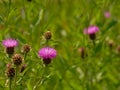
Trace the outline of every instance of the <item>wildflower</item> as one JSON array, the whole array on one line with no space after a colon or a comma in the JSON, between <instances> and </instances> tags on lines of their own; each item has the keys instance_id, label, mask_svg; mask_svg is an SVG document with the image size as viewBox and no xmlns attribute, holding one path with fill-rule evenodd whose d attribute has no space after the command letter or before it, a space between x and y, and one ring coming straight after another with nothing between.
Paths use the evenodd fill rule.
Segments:
<instances>
[{"instance_id":1,"label":"wildflower","mask_svg":"<svg viewBox=\"0 0 120 90\"><path fill-rule=\"evenodd\" d=\"M19 54L15 54L12 58L14 65L18 66L22 64L23 60L23 57Z\"/></svg>"},{"instance_id":2,"label":"wildflower","mask_svg":"<svg viewBox=\"0 0 120 90\"><path fill-rule=\"evenodd\" d=\"M21 51L26 54L30 52L31 49L30 45L26 44L22 47Z\"/></svg>"},{"instance_id":3,"label":"wildflower","mask_svg":"<svg viewBox=\"0 0 120 90\"><path fill-rule=\"evenodd\" d=\"M100 29L96 26L89 26L89 27L84 29L84 34L88 34L91 40L95 40L96 39L96 35L95 35L99 30Z\"/></svg>"},{"instance_id":4,"label":"wildflower","mask_svg":"<svg viewBox=\"0 0 120 90\"><path fill-rule=\"evenodd\" d=\"M15 48L18 44L17 40L13 39L6 39L5 41L4 39L2 43L6 49L6 53L10 55L14 53L14 46Z\"/></svg>"},{"instance_id":5,"label":"wildflower","mask_svg":"<svg viewBox=\"0 0 120 90\"><path fill-rule=\"evenodd\" d=\"M104 11L104 17L106 18L110 18L111 14L110 16L110 12L106 11L105 13Z\"/></svg>"},{"instance_id":6,"label":"wildflower","mask_svg":"<svg viewBox=\"0 0 120 90\"><path fill-rule=\"evenodd\" d=\"M51 59L56 57L57 53L55 49L49 47L45 47L41 49L40 49L38 53L41 58L42 58L45 65L49 64L51 61Z\"/></svg>"},{"instance_id":7,"label":"wildflower","mask_svg":"<svg viewBox=\"0 0 120 90\"><path fill-rule=\"evenodd\" d=\"M45 32L44 36L46 40L47 40L51 39L52 35L50 31L46 31L48 32Z\"/></svg>"}]
</instances>

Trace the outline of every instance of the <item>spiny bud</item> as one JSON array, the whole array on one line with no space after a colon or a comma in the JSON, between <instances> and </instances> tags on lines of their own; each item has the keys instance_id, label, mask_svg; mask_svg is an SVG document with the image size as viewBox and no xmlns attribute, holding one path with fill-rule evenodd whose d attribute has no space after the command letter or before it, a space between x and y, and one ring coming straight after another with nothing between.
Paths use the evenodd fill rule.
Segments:
<instances>
[{"instance_id":1,"label":"spiny bud","mask_svg":"<svg viewBox=\"0 0 120 90\"><path fill-rule=\"evenodd\" d=\"M50 38L51 40L52 35L53 34L49 31L47 31L47 33L46 31L44 35L45 39L49 40Z\"/></svg>"},{"instance_id":2,"label":"spiny bud","mask_svg":"<svg viewBox=\"0 0 120 90\"><path fill-rule=\"evenodd\" d=\"M22 66L20 72L21 73L26 69L27 65L25 64L23 65Z\"/></svg>"},{"instance_id":3,"label":"spiny bud","mask_svg":"<svg viewBox=\"0 0 120 90\"><path fill-rule=\"evenodd\" d=\"M108 43L108 44L111 49L114 45L114 44L113 40L109 40Z\"/></svg>"},{"instance_id":4,"label":"spiny bud","mask_svg":"<svg viewBox=\"0 0 120 90\"><path fill-rule=\"evenodd\" d=\"M22 64L23 60L23 57L19 54L15 54L12 58L14 65L18 66Z\"/></svg>"},{"instance_id":5,"label":"spiny bud","mask_svg":"<svg viewBox=\"0 0 120 90\"><path fill-rule=\"evenodd\" d=\"M83 58L84 59L86 55L85 50L85 48L84 47L80 47L78 50L78 51L80 54L81 58Z\"/></svg>"},{"instance_id":6,"label":"spiny bud","mask_svg":"<svg viewBox=\"0 0 120 90\"><path fill-rule=\"evenodd\" d=\"M13 68L8 68L6 72L7 76L7 77L12 78L15 76L15 69Z\"/></svg>"},{"instance_id":7,"label":"spiny bud","mask_svg":"<svg viewBox=\"0 0 120 90\"><path fill-rule=\"evenodd\" d=\"M116 49L118 54L119 52L120 54L120 45L116 47L118 48Z\"/></svg>"},{"instance_id":8,"label":"spiny bud","mask_svg":"<svg viewBox=\"0 0 120 90\"><path fill-rule=\"evenodd\" d=\"M31 49L30 45L26 44L22 47L21 51L26 54L30 52Z\"/></svg>"}]
</instances>

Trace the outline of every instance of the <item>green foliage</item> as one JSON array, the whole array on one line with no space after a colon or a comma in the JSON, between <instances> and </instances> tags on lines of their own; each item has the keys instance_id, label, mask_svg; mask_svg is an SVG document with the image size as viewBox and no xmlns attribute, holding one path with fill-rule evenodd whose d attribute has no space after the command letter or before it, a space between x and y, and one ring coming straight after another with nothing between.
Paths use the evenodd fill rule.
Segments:
<instances>
[{"instance_id":1,"label":"green foliage","mask_svg":"<svg viewBox=\"0 0 120 90\"><path fill-rule=\"evenodd\" d=\"M28 53L24 63L26 63L27 67L23 73L18 76L18 80L16 90L32 90L42 76L40 85L38 86L36 90L120 90L120 52L115 51L120 44L120 32L119 28L120 20L120 0L30 0L32 1L24 0L0 0L0 41L1 41L7 38L14 38L18 40L20 44L16 48L16 53L21 53L20 50L23 45L27 43L31 46L32 49L30 53ZM48 42L49 46L54 47L57 51L57 56L47 67L43 76L41 75L44 70L42 64L42 60L38 56L38 50L45 46L45 41L43 37L44 33L48 30L52 32L52 39ZM11 61L5 54L3 46L1 42L0 47L0 90L8 90L8 81L7 83L8 78L5 76L6 64ZM83 32L84 28L88 27L90 25L97 25L100 29L96 36L95 44L90 40L88 35L84 35ZM86 51L87 55L84 59L80 57L80 52L77 51L80 47L84 47ZM110 18L105 18L104 15L105 11L109 11L111 15ZM113 46L109 48L109 40L113 40Z\"/></svg>"}]
</instances>

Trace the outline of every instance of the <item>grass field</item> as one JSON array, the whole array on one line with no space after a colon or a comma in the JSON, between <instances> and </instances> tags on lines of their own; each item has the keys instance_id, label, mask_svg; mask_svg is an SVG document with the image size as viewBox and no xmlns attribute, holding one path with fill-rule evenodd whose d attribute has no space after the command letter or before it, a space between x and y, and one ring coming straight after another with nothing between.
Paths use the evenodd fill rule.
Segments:
<instances>
[{"instance_id":1,"label":"grass field","mask_svg":"<svg viewBox=\"0 0 120 90\"><path fill-rule=\"evenodd\" d=\"M0 61L0 90L120 90L120 11L119 13L120 7L120 0L0 0ZM43 58L38 54L39 50L44 47L50 47L55 49L57 53L56 57L51 59L51 63L47 64L47 65L43 62L44 58ZM18 44L15 48L14 54L8 55L10 54L6 53L7 47L3 43L3 41L10 38L17 40ZM84 30L89 28L91 26L97 26L99 30L95 35L96 36L94 40L90 39L90 34L84 34ZM13 57L15 54L19 54L23 56L22 64L18 65L18 66L14 64ZM30 52L26 54L21 52L21 48L26 44L29 45L31 48ZM52 33L51 39L45 39L45 33L49 30L51 35ZM21 67L25 65L25 69L21 74L20 71ZM16 69L12 73L13 76L11 76L10 68ZM51 52L48 53L51 54Z\"/></svg>"}]
</instances>

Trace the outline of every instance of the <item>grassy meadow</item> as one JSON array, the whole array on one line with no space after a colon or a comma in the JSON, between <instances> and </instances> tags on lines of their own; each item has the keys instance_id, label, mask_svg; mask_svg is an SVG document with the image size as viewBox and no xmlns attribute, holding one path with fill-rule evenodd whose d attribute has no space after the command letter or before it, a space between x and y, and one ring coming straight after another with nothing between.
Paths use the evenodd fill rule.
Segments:
<instances>
[{"instance_id":1,"label":"grassy meadow","mask_svg":"<svg viewBox=\"0 0 120 90\"><path fill-rule=\"evenodd\" d=\"M119 13L120 7L120 0L0 0L0 90L120 90L120 11ZM12 59L6 52L6 49L2 42L7 38L12 38L18 41L18 45L15 47L15 51L13 55L17 53L17 54L21 54L24 58L24 62L18 67L13 64ZM52 62L46 66L44 64L41 57L40 59L38 51L42 48L47 46L54 48L57 52L56 57L51 60ZM84 34L84 29L90 26L90 25L94 25L99 27L99 31L95 34L96 36L95 40L91 40L88 34ZM7 65L9 62L14 69L15 67L15 76L11 78L8 77L6 73ZM31 48L30 52L26 54L21 53L21 48L27 43ZM51 39L47 40L45 38L45 32L50 31L52 35ZM25 69L21 74L20 72L21 66L25 64L26 65ZM110 15L106 18L105 14L107 11Z\"/></svg>"}]
</instances>

